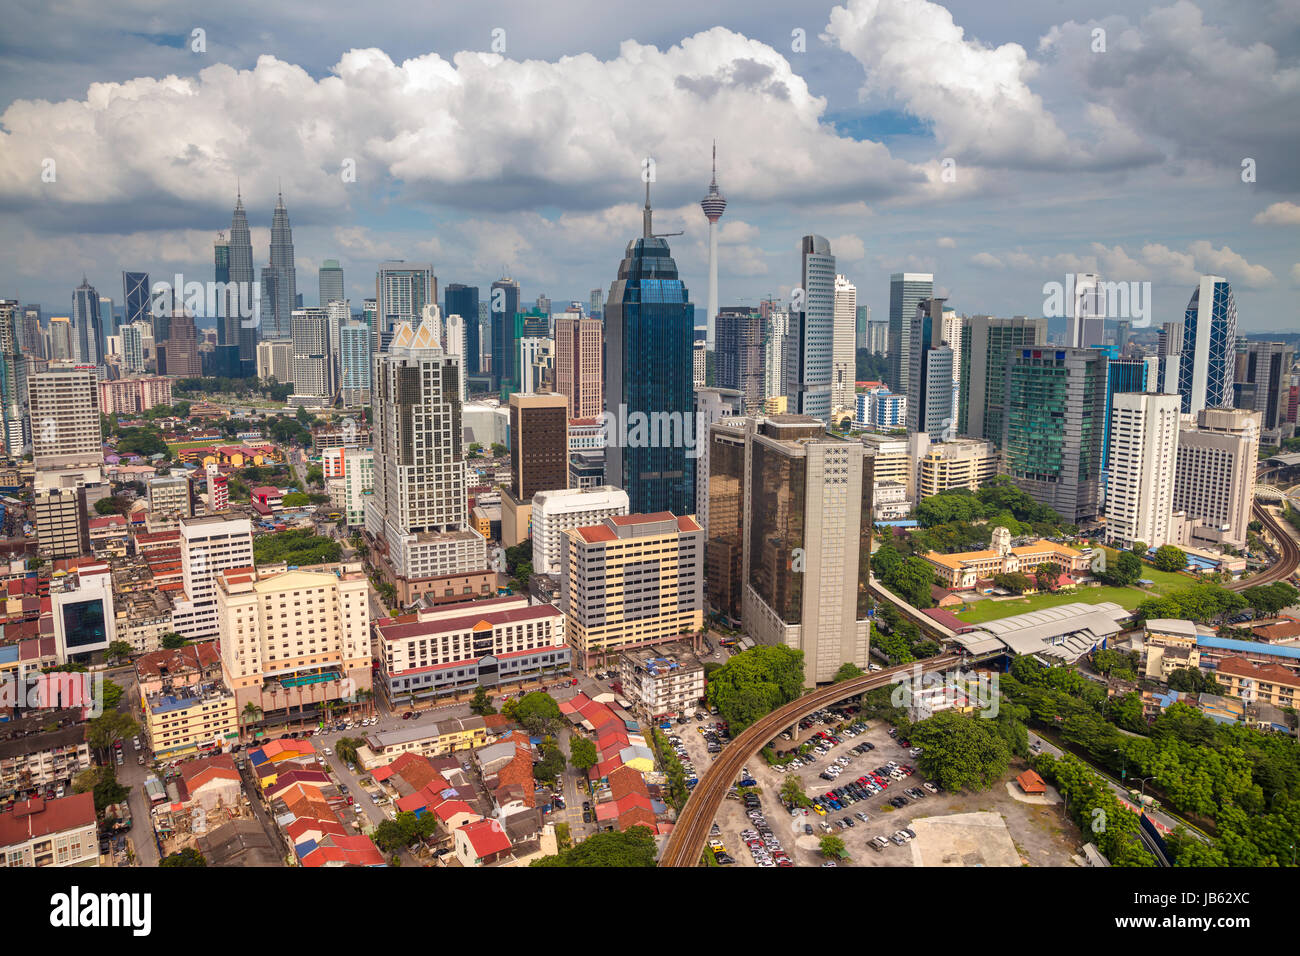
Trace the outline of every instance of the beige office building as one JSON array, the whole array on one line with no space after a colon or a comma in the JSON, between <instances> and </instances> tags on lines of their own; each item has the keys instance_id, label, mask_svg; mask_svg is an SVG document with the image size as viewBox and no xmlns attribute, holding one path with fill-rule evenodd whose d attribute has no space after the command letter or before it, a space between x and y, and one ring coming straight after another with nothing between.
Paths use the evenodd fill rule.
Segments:
<instances>
[{"instance_id":1,"label":"beige office building","mask_svg":"<svg viewBox=\"0 0 1300 956\"><path fill-rule=\"evenodd\" d=\"M567 313L555 319L555 391L568 397L573 418L596 418L603 412L603 367L602 360L603 324L600 320Z\"/></svg>"},{"instance_id":2,"label":"beige office building","mask_svg":"<svg viewBox=\"0 0 1300 956\"><path fill-rule=\"evenodd\" d=\"M561 562L561 608L566 616L569 642L573 648L575 666L586 671L613 663L619 652L672 641L701 628L703 621L704 533L693 517L660 513L609 516L596 525L564 531L564 556Z\"/></svg>"},{"instance_id":3,"label":"beige office building","mask_svg":"<svg viewBox=\"0 0 1300 956\"><path fill-rule=\"evenodd\" d=\"M223 679L236 695L237 711L242 712L250 701L269 713L326 702L354 700L356 691L371 689L370 619L368 597L369 584L359 562L278 572L247 567L223 571L216 576L216 600Z\"/></svg>"},{"instance_id":4,"label":"beige office building","mask_svg":"<svg viewBox=\"0 0 1300 956\"><path fill-rule=\"evenodd\" d=\"M997 475L999 458L997 447L993 442L973 439L956 439L931 445L919 462L919 489L918 500L957 489L975 490Z\"/></svg>"},{"instance_id":5,"label":"beige office building","mask_svg":"<svg viewBox=\"0 0 1300 956\"><path fill-rule=\"evenodd\" d=\"M1245 548L1255 488L1256 466L1260 437L1260 412L1222 408L1204 408L1197 414L1195 428L1183 428L1179 435L1173 506L1175 511L1185 512L1189 525L1186 539L1177 543L1201 547L1230 546L1237 549Z\"/></svg>"}]
</instances>

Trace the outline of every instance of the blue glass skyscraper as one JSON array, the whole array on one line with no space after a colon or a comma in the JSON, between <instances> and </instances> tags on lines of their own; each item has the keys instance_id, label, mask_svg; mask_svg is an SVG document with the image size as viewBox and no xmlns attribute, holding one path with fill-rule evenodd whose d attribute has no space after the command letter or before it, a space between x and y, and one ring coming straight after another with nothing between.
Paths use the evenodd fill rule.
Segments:
<instances>
[{"instance_id":1,"label":"blue glass skyscraper","mask_svg":"<svg viewBox=\"0 0 1300 956\"><path fill-rule=\"evenodd\" d=\"M1181 412L1196 415L1203 408L1232 407L1233 387L1235 377L1237 308L1230 285L1225 278L1207 275L1202 277L1189 302L1183 323L1183 344L1179 367L1178 390L1181 396Z\"/></svg>"},{"instance_id":2,"label":"blue glass skyscraper","mask_svg":"<svg viewBox=\"0 0 1300 956\"><path fill-rule=\"evenodd\" d=\"M480 338L479 333L479 289L458 283L450 283L445 287L444 298L444 316L459 315L464 319L466 346L464 376L479 373Z\"/></svg>"},{"instance_id":3,"label":"blue glass skyscraper","mask_svg":"<svg viewBox=\"0 0 1300 956\"><path fill-rule=\"evenodd\" d=\"M1108 361L1107 370L1107 390L1102 452L1102 467L1104 471L1108 466L1109 460L1111 421L1114 396L1119 393L1131 393L1149 391L1146 387L1147 365L1143 358L1123 359L1111 356Z\"/></svg>"},{"instance_id":4,"label":"blue glass skyscraper","mask_svg":"<svg viewBox=\"0 0 1300 956\"><path fill-rule=\"evenodd\" d=\"M694 307L664 238L652 235L648 182L642 236L629 242L604 308L606 333L605 412L628 425L617 430L626 443L606 448L606 474L609 481L628 492L631 513L671 512L680 516L694 512L694 458L688 456L686 441L703 441L703 436L682 434L694 427L693 348ZM676 435L665 435L666 429L653 424L676 421L681 427ZM652 424L636 434L637 412Z\"/></svg>"}]
</instances>

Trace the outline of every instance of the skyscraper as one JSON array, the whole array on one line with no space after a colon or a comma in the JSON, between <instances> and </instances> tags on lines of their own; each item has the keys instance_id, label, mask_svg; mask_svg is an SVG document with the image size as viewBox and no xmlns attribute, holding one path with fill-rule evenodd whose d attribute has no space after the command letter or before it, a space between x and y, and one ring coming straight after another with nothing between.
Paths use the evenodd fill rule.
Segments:
<instances>
[{"instance_id":1,"label":"skyscraper","mask_svg":"<svg viewBox=\"0 0 1300 956\"><path fill-rule=\"evenodd\" d=\"M869 327L871 323L871 307L859 304L856 308L855 341L855 350L869 349Z\"/></svg>"},{"instance_id":2,"label":"skyscraper","mask_svg":"<svg viewBox=\"0 0 1300 956\"><path fill-rule=\"evenodd\" d=\"M165 342L155 342L158 374L180 377L198 377L202 375L202 368L198 345L198 335L193 316L187 311L182 296L176 295L174 301L173 310L167 322L167 338Z\"/></svg>"},{"instance_id":3,"label":"skyscraper","mask_svg":"<svg viewBox=\"0 0 1300 956\"><path fill-rule=\"evenodd\" d=\"M128 325L138 322L152 323L151 308L150 283L149 274L144 272L124 272L122 273L124 293L124 311L122 325Z\"/></svg>"},{"instance_id":4,"label":"skyscraper","mask_svg":"<svg viewBox=\"0 0 1300 956\"><path fill-rule=\"evenodd\" d=\"M603 318L603 290L599 288L591 290L590 296L590 314L594 317L599 318Z\"/></svg>"},{"instance_id":5,"label":"skyscraper","mask_svg":"<svg viewBox=\"0 0 1300 956\"><path fill-rule=\"evenodd\" d=\"M335 389L334 356L332 351L328 314L324 308L307 308L293 311L291 318L292 327L294 395L291 400L304 405L326 405L332 403Z\"/></svg>"},{"instance_id":6,"label":"skyscraper","mask_svg":"<svg viewBox=\"0 0 1300 956\"><path fill-rule=\"evenodd\" d=\"M231 294L230 284L230 242L225 231L218 232L214 242L214 280L218 289L216 305L217 309L216 322L219 345L233 345L238 354L238 337L240 324L236 297L238 293Z\"/></svg>"},{"instance_id":7,"label":"skyscraper","mask_svg":"<svg viewBox=\"0 0 1300 956\"><path fill-rule=\"evenodd\" d=\"M261 317L261 338L287 338L292 336L292 315L297 301L296 271L291 227L282 194L278 192L272 220L270 244L270 260L269 267L275 274L275 287L273 296L268 299L264 289L263 302L271 305L271 315L264 313Z\"/></svg>"},{"instance_id":8,"label":"skyscraper","mask_svg":"<svg viewBox=\"0 0 1300 956\"><path fill-rule=\"evenodd\" d=\"M650 421L680 423L676 441L665 440L662 431L653 447L642 442L628 448L621 441L606 449L606 473L609 482L628 492L631 512L649 514L666 511L682 516L691 513L694 500L694 460L687 455L686 441L702 441L704 436L686 435L694 420L693 359L694 308L665 239L653 235L649 188L647 182L642 237L629 241L616 278L612 283L604 312L606 329L605 398L607 412L628 423L633 413L657 416Z\"/></svg>"},{"instance_id":9,"label":"skyscraper","mask_svg":"<svg viewBox=\"0 0 1300 956\"><path fill-rule=\"evenodd\" d=\"M1227 408L1232 406L1232 389L1235 370L1235 350L1237 311L1230 284L1222 277L1207 275L1202 277L1189 302L1183 324L1183 348L1179 365L1179 392L1182 397L1182 413L1197 414L1204 408Z\"/></svg>"},{"instance_id":10,"label":"skyscraper","mask_svg":"<svg viewBox=\"0 0 1300 956\"><path fill-rule=\"evenodd\" d=\"M1191 544L1203 547L1245 547L1255 491L1261 417L1257 411L1222 408L1204 408L1196 415L1196 427L1182 429L1179 436L1173 504L1174 509L1185 513L1192 525L1188 533Z\"/></svg>"},{"instance_id":11,"label":"skyscraper","mask_svg":"<svg viewBox=\"0 0 1300 956\"><path fill-rule=\"evenodd\" d=\"M99 318L98 339L96 346L100 365L106 364L105 357L108 351L107 344L108 337L116 334L116 322L114 312L114 303L112 299L101 295L98 299L98 314Z\"/></svg>"},{"instance_id":12,"label":"skyscraper","mask_svg":"<svg viewBox=\"0 0 1300 956\"><path fill-rule=\"evenodd\" d=\"M718 296L717 225L725 210L727 203L719 190L716 178L716 142L713 147L713 171L708 193L701 201L700 205L709 223L709 277L706 320L707 324L707 351L714 351L716 346L716 320L718 309Z\"/></svg>"},{"instance_id":13,"label":"skyscraper","mask_svg":"<svg viewBox=\"0 0 1300 956\"><path fill-rule=\"evenodd\" d=\"M733 306L720 309L716 316L715 367L715 384L718 388L739 390L743 395L746 414L756 414L761 411L765 397L763 393L763 320L759 310L743 306Z\"/></svg>"},{"instance_id":14,"label":"skyscraper","mask_svg":"<svg viewBox=\"0 0 1300 956\"><path fill-rule=\"evenodd\" d=\"M480 372L479 302L479 289L459 283L450 283L445 287L443 315L460 315L464 321L466 348L466 360L464 366L464 376L467 380L469 376Z\"/></svg>"},{"instance_id":15,"label":"skyscraper","mask_svg":"<svg viewBox=\"0 0 1300 956\"><path fill-rule=\"evenodd\" d=\"M1143 359L1108 358L1107 367L1107 397L1104 422L1102 464L1103 472L1107 470L1111 445L1111 430L1114 397L1121 393L1146 392L1147 364Z\"/></svg>"},{"instance_id":16,"label":"skyscraper","mask_svg":"<svg viewBox=\"0 0 1300 956\"><path fill-rule=\"evenodd\" d=\"M1105 344L1105 321L1106 307L1105 294L1099 275L1090 273L1080 273L1067 276L1067 288L1072 281L1072 287L1068 293L1066 346L1074 348L1094 348Z\"/></svg>"},{"instance_id":17,"label":"skyscraper","mask_svg":"<svg viewBox=\"0 0 1300 956\"><path fill-rule=\"evenodd\" d=\"M36 491L102 482L103 455L98 382L96 370L81 363L51 364L46 370L32 374L29 378L30 415Z\"/></svg>"},{"instance_id":18,"label":"skyscraper","mask_svg":"<svg viewBox=\"0 0 1300 956\"><path fill-rule=\"evenodd\" d=\"M491 373L494 390L502 390L510 380L518 347L514 334L514 317L519 310L520 287L518 282L507 276L492 283L489 307L491 318Z\"/></svg>"},{"instance_id":19,"label":"skyscraper","mask_svg":"<svg viewBox=\"0 0 1300 956\"><path fill-rule=\"evenodd\" d=\"M122 353L122 370L127 373L138 373L145 371L144 344L143 336L145 331L149 330L149 325L146 321L129 324L123 324L119 331Z\"/></svg>"},{"instance_id":20,"label":"skyscraper","mask_svg":"<svg viewBox=\"0 0 1300 956\"><path fill-rule=\"evenodd\" d=\"M380 264L376 278L376 306L378 351L384 351L397 326L403 323L416 327L421 323L425 305L437 302L436 283L432 265L427 263L409 263L404 260L389 260Z\"/></svg>"},{"instance_id":21,"label":"skyscraper","mask_svg":"<svg viewBox=\"0 0 1300 956\"><path fill-rule=\"evenodd\" d=\"M502 495L502 545L512 547L528 538L533 495L540 491L562 490L568 488L568 430L569 408L567 399L561 394L527 395L516 393L509 397L511 483Z\"/></svg>"},{"instance_id":22,"label":"skyscraper","mask_svg":"<svg viewBox=\"0 0 1300 956\"><path fill-rule=\"evenodd\" d=\"M79 363L89 365L103 365L103 358L100 348L102 333L100 314L99 295L83 275L83 282L74 290L72 316L75 356Z\"/></svg>"},{"instance_id":23,"label":"skyscraper","mask_svg":"<svg viewBox=\"0 0 1300 956\"><path fill-rule=\"evenodd\" d=\"M1054 349L1024 348L1008 356L1006 376L1002 439L1003 467L1015 484L1041 504L1054 508L1068 524L1095 516L1099 513L1106 392L1106 354L1095 349Z\"/></svg>"},{"instance_id":24,"label":"skyscraper","mask_svg":"<svg viewBox=\"0 0 1300 956\"><path fill-rule=\"evenodd\" d=\"M785 394L785 383L784 376L786 343L789 330L789 311L767 300L760 314L765 314L764 357L764 373L763 396L765 401Z\"/></svg>"},{"instance_id":25,"label":"skyscraper","mask_svg":"<svg viewBox=\"0 0 1300 956\"><path fill-rule=\"evenodd\" d=\"M484 539L468 524L466 468L464 463L459 359L447 355L440 345L431 315L416 328L403 321L394 328L389 349L376 357L372 385L372 406L375 453L374 495L366 505L366 530L379 544L381 574L397 588L399 602L409 604L421 595L438 604L493 592L496 576L489 571Z\"/></svg>"},{"instance_id":26,"label":"skyscraper","mask_svg":"<svg viewBox=\"0 0 1300 956\"><path fill-rule=\"evenodd\" d=\"M858 313L856 286L844 275L835 275L834 286L833 369L832 374L832 408L836 410L853 408L856 377L856 352Z\"/></svg>"},{"instance_id":27,"label":"skyscraper","mask_svg":"<svg viewBox=\"0 0 1300 956\"><path fill-rule=\"evenodd\" d=\"M460 397L462 404L467 400L468 358L466 351L466 324L463 316L457 313L447 313L442 318L442 336L444 349L448 355L459 360L462 373L460 377Z\"/></svg>"},{"instance_id":28,"label":"skyscraper","mask_svg":"<svg viewBox=\"0 0 1300 956\"><path fill-rule=\"evenodd\" d=\"M906 393L906 410L908 429L914 432L923 432L942 441L955 436L953 417L955 388L953 383L954 351L944 339L943 298L927 298L918 303L915 315L910 324L909 366L911 374Z\"/></svg>"},{"instance_id":29,"label":"skyscraper","mask_svg":"<svg viewBox=\"0 0 1300 956\"><path fill-rule=\"evenodd\" d=\"M1046 319L1020 316L1012 318L997 318L985 315L962 318L958 429L960 434L1001 444L1007 361L1009 355L1025 347L1040 347L1046 344Z\"/></svg>"},{"instance_id":30,"label":"skyscraper","mask_svg":"<svg viewBox=\"0 0 1300 956\"><path fill-rule=\"evenodd\" d=\"M343 271L337 259L325 259L318 271L319 306L325 308L332 301L345 299Z\"/></svg>"},{"instance_id":31,"label":"skyscraper","mask_svg":"<svg viewBox=\"0 0 1300 956\"><path fill-rule=\"evenodd\" d=\"M1107 477L1106 510L1106 540L1122 549L1129 549L1139 540L1154 549L1170 542L1179 428L1179 400L1177 395L1139 392L1120 392L1112 396L1109 429L1111 444Z\"/></svg>"},{"instance_id":32,"label":"skyscraper","mask_svg":"<svg viewBox=\"0 0 1300 956\"><path fill-rule=\"evenodd\" d=\"M790 412L810 416L829 423L831 410L835 280L835 260L827 240L819 235L806 235L801 242L802 265L801 286L803 297L802 310L796 310L797 302L791 303L790 328L785 348L786 374L785 394Z\"/></svg>"},{"instance_id":33,"label":"skyscraper","mask_svg":"<svg viewBox=\"0 0 1300 956\"><path fill-rule=\"evenodd\" d=\"M229 242L229 281L239 299L250 313L262 307L260 291L256 286L250 231L241 195L237 192L237 200L233 211ZM239 316L237 338L242 375L251 375L256 366L257 342L263 335L259 327L265 316L261 311L255 315ZM227 296L227 313L233 330L238 309L231 308L232 296Z\"/></svg>"},{"instance_id":34,"label":"skyscraper","mask_svg":"<svg viewBox=\"0 0 1300 956\"><path fill-rule=\"evenodd\" d=\"M341 398L345 407L359 407L370 404L371 360L371 344L373 340L369 327L360 322L347 322L339 330L339 357Z\"/></svg>"},{"instance_id":35,"label":"skyscraper","mask_svg":"<svg viewBox=\"0 0 1300 956\"><path fill-rule=\"evenodd\" d=\"M22 311L21 324L19 328L21 350L29 357L43 359L47 357L45 336L41 321L39 305L26 305Z\"/></svg>"},{"instance_id":36,"label":"skyscraper","mask_svg":"<svg viewBox=\"0 0 1300 956\"><path fill-rule=\"evenodd\" d=\"M21 317L18 302L14 300L0 300L0 440L9 456L16 458L22 455L29 440L24 408L27 402L27 361L20 348L18 331Z\"/></svg>"},{"instance_id":37,"label":"skyscraper","mask_svg":"<svg viewBox=\"0 0 1300 956\"><path fill-rule=\"evenodd\" d=\"M933 297L933 275L917 273L895 273L890 276L890 301L888 341L889 379L887 383L896 392L904 391L911 377L910 354L911 332L910 327L919 301Z\"/></svg>"},{"instance_id":38,"label":"skyscraper","mask_svg":"<svg viewBox=\"0 0 1300 956\"><path fill-rule=\"evenodd\" d=\"M49 358L53 361L76 361L76 347L71 319L66 316L51 316L49 322Z\"/></svg>"},{"instance_id":39,"label":"skyscraper","mask_svg":"<svg viewBox=\"0 0 1300 956\"><path fill-rule=\"evenodd\" d=\"M1244 342L1244 350L1237 355L1237 368L1234 384L1234 408L1258 410L1261 415L1262 439L1274 445L1294 435L1296 425L1288 420L1289 399L1294 353L1292 348L1281 342L1248 341Z\"/></svg>"},{"instance_id":40,"label":"skyscraper","mask_svg":"<svg viewBox=\"0 0 1300 956\"><path fill-rule=\"evenodd\" d=\"M556 391L568 398L572 417L577 418L597 418L603 410L603 326L599 320L584 317L579 313L564 313L556 319L555 334L556 372Z\"/></svg>"},{"instance_id":41,"label":"skyscraper","mask_svg":"<svg viewBox=\"0 0 1300 956\"><path fill-rule=\"evenodd\" d=\"M710 496L710 536L724 546L738 507L743 520L742 619L745 629L759 642L803 650L807 685L830 682L841 665L849 661L865 669L869 650L868 587L873 515L873 463L861 442L830 437L821 421L804 416L778 415L762 421L747 420L743 455L715 444L710 453L710 489L717 488L718 497ZM716 425L711 434L725 438L726 428Z\"/></svg>"}]
</instances>

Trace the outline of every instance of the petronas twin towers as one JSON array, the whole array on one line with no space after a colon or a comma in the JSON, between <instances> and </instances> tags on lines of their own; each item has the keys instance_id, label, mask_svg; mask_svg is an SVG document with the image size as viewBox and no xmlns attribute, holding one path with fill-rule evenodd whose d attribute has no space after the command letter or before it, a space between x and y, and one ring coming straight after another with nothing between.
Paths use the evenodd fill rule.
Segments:
<instances>
[{"instance_id":1,"label":"petronas twin towers","mask_svg":"<svg viewBox=\"0 0 1300 956\"><path fill-rule=\"evenodd\" d=\"M255 361L257 339L288 339L291 335L291 317L296 301L296 274L291 226L282 194L278 194L271 225L270 264L261 269L260 310L256 321L230 316L227 321L232 325L239 321L240 361ZM241 194L237 193L237 200L232 219L229 247L229 282L234 283L248 283L250 288L255 279L250 232ZM229 331L227 341L232 341Z\"/></svg>"}]
</instances>

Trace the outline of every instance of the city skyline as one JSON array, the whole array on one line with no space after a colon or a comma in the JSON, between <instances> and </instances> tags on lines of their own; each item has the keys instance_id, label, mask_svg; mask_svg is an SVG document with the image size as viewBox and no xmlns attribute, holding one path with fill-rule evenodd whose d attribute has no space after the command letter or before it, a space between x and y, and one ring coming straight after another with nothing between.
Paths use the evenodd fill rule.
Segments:
<instances>
[{"instance_id":1,"label":"city skyline","mask_svg":"<svg viewBox=\"0 0 1300 956\"><path fill-rule=\"evenodd\" d=\"M311 48L287 40L261 59L210 26L203 54L189 50L189 25L163 17L151 33L126 36L158 54L130 62L80 63L66 76L0 67L7 149L0 163L0 202L19 253L0 270L8 295L53 312L84 270L96 288L113 288L123 267L211 278L213 236L230 227L231 196L239 188L252 215L254 247L265 250L278 181L298 227L296 267L310 273L331 257L344 266L347 298L360 303L376 266L385 259L430 260L441 279L484 287L504 273L560 302L587 297L612 246L635 229L643 161L653 157L660 221L685 233L673 247L686 284L707 290L709 224L697 205L716 140L730 207L719 225L719 305L756 305L767 294L786 298L799 277L797 242L803 234L826 235L861 304L886 315L890 273L933 272L957 312L1041 316L1044 284L1077 272L1153 284L1153 327L1182 317L1190 287L1204 274L1223 275L1234 285L1243 333L1293 329L1300 264L1286 229L1300 221L1296 176L1284 156L1296 123L1261 80L1259 109L1238 117L1213 146L1177 125L1196 95L1212 106L1220 96L1202 80L1163 67L1145 92L1115 92L1098 73L1138 71L1136 55L1118 38L1126 29L1140 34L1150 53L1192 43L1191 58L1202 61L1288 36L1268 27L1282 9L1236 24L1189 3L1085 19L1029 9L1009 21L970 5L855 1L805 13L781 32L737 6L724 29L683 10L656 26L638 14L617 30L581 37L603 82L577 76L561 50L517 27L505 30L505 51L493 55L491 27L476 33L477 13L447 20L453 49L421 50L380 26L333 33L349 17L340 9ZM539 87L573 111L579 83L597 88L612 108L629 61L643 58L650 91L667 99L664 115L637 131L616 130L616 147L587 136L575 152L545 148L562 128L530 130L481 169L410 151L402 137L425 138L400 92L363 111L352 93L370 81L398 84L414 71L453 71L485 98L484 117L496 123L512 105L509 88ZM129 113L134 120L168 129L178 151L211 150L211 159L180 181L166 179L159 164L114 148ZM231 75L261 92L274 129L323 124L323 148L309 151L298 135L273 140L228 104ZM87 101L84 82L124 83L104 105L87 106L86 150L63 153L52 111ZM140 61L175 74L192 88L203 130L187 135L154 80L137 79ZM952 50L951 76L930 78L898 66L923 42ZM749 150L775 124L802 131L785 150ZM328 116L320 89L324 81L343 85L338 116ZM1092 23L1111 31L1109 53L1090 53ZM1007 99L990 113L995 75L1009 83ZM947 85L969 87L964 105L935 95ZM1101 195L1119 204L1099 230L1096 202ZM479 119L455 116L464 137L476 137ZM1294 51L1276 46L1276 72L1294 62ZM46 158L57 165L54 182L40 179ZM978 135L966 112L990 117ZM48 261L68 262L68 275L50 274ZM273 14L270 36L288 33ZM367 134L385 147L367 154ZM801 53L790 32L806 33Z\"/></svg>"}]
</instances>

